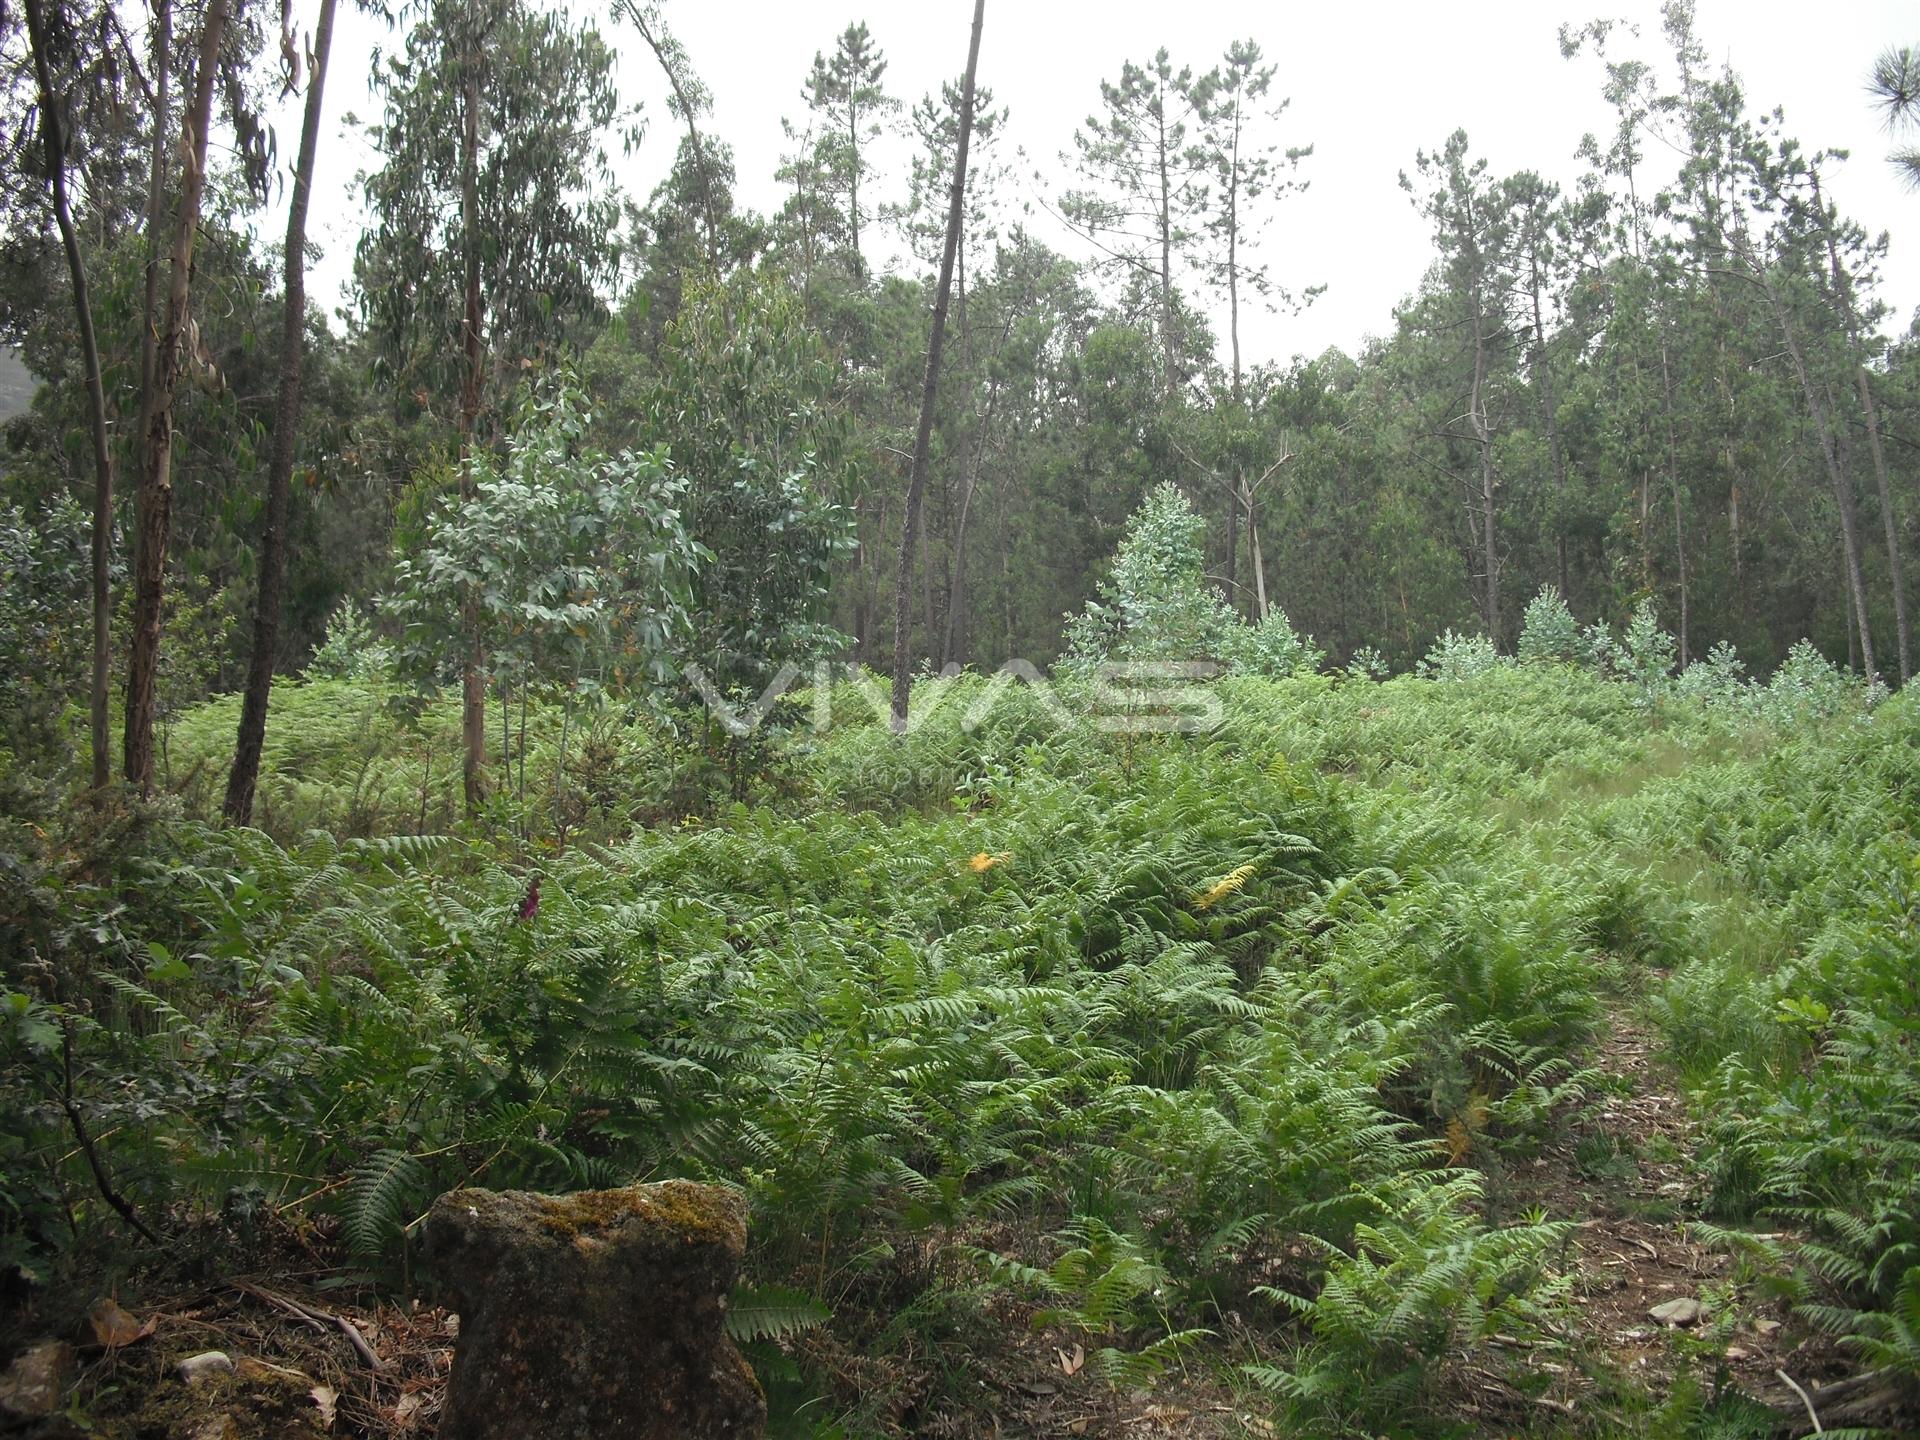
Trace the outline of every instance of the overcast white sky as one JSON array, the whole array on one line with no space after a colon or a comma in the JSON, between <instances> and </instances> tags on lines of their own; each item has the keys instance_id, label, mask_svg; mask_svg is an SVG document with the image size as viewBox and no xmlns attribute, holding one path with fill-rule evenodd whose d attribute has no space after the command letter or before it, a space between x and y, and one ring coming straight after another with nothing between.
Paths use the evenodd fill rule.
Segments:
<instances>
[{"instance_id":1,"label":"overcast white sky","mask_svg":"<svg viewBox=\"0 0 1920 1440\"><path fill-rule=\"evenodd\" d=\"M1312 188L1285 201L1264 243L1277 277L1293 289L1324 283L1327 293L1303 315L1242 318L1248 361L1312 354L1390 330L1392 307L1415 287L1432 253L1424 224L1398 185L1398 173L1461 126L1496 174L1530 168L1567 184L1580 172L1574 153L1583 133L1609 128L1596 61L1559 58L1558 26L1608 15L1641 25L1640 54L1659 57L1658 0L1383 0L1292 6L1193 0L1173 4L987 0L979 76L1011 111L1008 136L1060 188L1058 154L1099 99L1099 82L1166 45L1176 62L1209 69L1232 39L1255 38L1278 69L1273 93L1291 97L1282 143L1315 146L1302 172ZM1784 105L1790 131L1809 147L1848 148L1854 157L1833 175L1829 191L1846 213L1893 238L1882 290L1902 331L1920 299L1920 195L1904 191L1883 160L1889 144L1862 88L1871 58L1887 44L1920 42L1920 0L1699 0L1697 28L1712 55L1740 71L1754 107ZM889 61L886 86L907 104L963 69L971 7L967 0L667 0L664 14L716 98L709 127L735 147L741 203L766 212L777 208L781 116L802 117L801 85L813 59L850 20L865 20ZM326 253L313 278L313 297L331 308L343 302L362 211L354 175L378 159L345 117L378 115L366 85L372 49L396 43L354 6L342 6L327 96L328 124L313 205L314 238ZM678 139L653 58L629 27L600 20L621 57L621 85L647 106L648 138L619 174L629 193L643 200L667 169ZM297 149L299 111L289 104L276 122L283 157ZM904 188L904 151L883 159L882 197ZM1037 214L1035 231L1071 252L1072 238ZM1009 198L1030 200L1024 177ZM574 14L606 14L575 3Z\"/></svg>"}]
</instances>

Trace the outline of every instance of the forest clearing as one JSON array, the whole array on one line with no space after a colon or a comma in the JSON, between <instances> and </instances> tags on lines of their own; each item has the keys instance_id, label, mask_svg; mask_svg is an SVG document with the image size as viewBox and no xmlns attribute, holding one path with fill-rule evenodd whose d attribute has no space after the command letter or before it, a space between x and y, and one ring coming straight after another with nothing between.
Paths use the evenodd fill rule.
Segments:
<instances>
[{"instance_id":1,"label":"forest clearing","mask_svg":"<svg viewBox=\"0 0 1920 1440\"><path fill-rule=\"evenodd\" d=\"M1686 0L1548 29L1608 129L1566 136L1564 173L1497 169L1462 129L1369 179L1422 227L1424 270L1353 351L1259 355L1322 294L1292 247L1312 223L1314 145L1287 110L1285 65L1250 38L1119 61L1137 19L1047 60L1093 109L1044 143L1005 98L1035 93L1019 18L961 6L915 105L865 22L825 21L767 178L746 173L722 124L765 87L760 57L692 54L711 16L630 0L597 17L523 0L415 0L393 9L226 0L30 0L0 9L0 340L8 343L0 484L0 1434L59 1440L1095 1437L1772 1437L1913 1434L1920 1425L1920 750L1908 612L1920 421L1920 331L1891 332L1894 244L1840 210L1869 167L1920 180L1920 48L1894 42L1843 76L1880 149L1809 148L1749 96ZM355 92L325 95L337 21Z\"/></svg>"}]
</instances>

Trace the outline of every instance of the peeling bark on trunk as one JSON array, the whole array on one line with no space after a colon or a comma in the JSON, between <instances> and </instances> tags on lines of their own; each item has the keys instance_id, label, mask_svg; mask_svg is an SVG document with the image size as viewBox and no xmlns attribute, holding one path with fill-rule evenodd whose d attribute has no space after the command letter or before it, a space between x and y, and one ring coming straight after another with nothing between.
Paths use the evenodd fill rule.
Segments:
<instances>
[{"instance_id":1,"label":"peeling bark on trunk","mask_svg":"<svg viewBox=\"0 0 1920 1440\"><path fill-rule=\"evenodd\" d=\"M153 786L156 686L163 614L165 566L171 524L173 411L190 314L192 261L204 188L208 134L218 59L228 15L227 0L211 0L202 25L192 101L181 134L184 170L173 232L166 317L157 348L137 508L133 628L130 641L123 754L127 779L143 797Z\"/></svg>"}]
</instances>

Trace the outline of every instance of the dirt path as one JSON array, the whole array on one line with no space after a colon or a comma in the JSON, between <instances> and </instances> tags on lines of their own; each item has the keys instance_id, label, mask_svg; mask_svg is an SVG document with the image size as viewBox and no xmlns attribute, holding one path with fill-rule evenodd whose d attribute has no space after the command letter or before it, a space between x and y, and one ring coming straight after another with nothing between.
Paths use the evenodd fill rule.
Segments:
<instances>
[{"instance_id":1,"label":"dirt path","mask_svg":"<svg viewBox=\"0 0 1920 1440\"><path fill-rule=\"evenodd\" d=\"M1585 1377L1573 1372L1556 1392L1579 1410L1588 1410L1606 1388L1643 1391L1652 1402L1664 1402L1686 1374L1708 1400L1730 1389L1789 1414L1802 1406L1780 1371L1818 1397L1819 1387L1847 1374L1851 1366L1831 1342L1792 1319L1785 1302L1768 1296L1754 1274L1723 1247L1709 1245L1698 1232L1712 1189L1701 1161L1702 1142L1676 1080L1659 1055L1657 1041L1624 1008L1613 1015L1590 1060L1603 1077L1592 1098L1514 1184L1523 1200L1579 1222L1572 1250L1577 1349L1585 1358ZM1797 1236L1774 1230L1761 1238L1790 1244Z\"/></svg>"}]
</instances>

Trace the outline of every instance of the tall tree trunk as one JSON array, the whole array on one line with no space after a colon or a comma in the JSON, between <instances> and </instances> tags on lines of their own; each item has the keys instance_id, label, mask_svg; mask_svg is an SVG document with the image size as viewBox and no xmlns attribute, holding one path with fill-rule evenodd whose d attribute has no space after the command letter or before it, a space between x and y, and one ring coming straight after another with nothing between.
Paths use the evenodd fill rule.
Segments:
<instances>
[{"instance_id":1,"label":"tall tree trunk","mask_svg":"<svg viewBox=\"0 0 1920 1440\"><path fill-rule=\"evenodd\" d=\"M1903 571L1902 548L1892 500L1877 410L1865 362L1865 346L1851 278L1841 264L1831 216L1821 196L1818 172L1812 176L1813 196L1821 221L1829 262L1833 294L1847 335L1873 463L1878 501L1889 558L1889 575L1893 596L1900 683L1904 687L1911 677L1910 630Z\"/></svg>"},{"instance_id":2,"label":"tall tree trunk","mask_svg":"<svg viewBox=\"0 0 1920 1440\"><path fill-rule=\"evenodd\" d=\"M1246 484L1244 474L1236 475L1236 481L1241 487L1245 503L1249 552L1255 587L1256 621L1264 621L1269 617L1270 608L1265 580L1263 553L1258 528L1256 503L1253 488Z\"/></svg>"},{"instance_id":3,"label":"tall tree trunk","mask_svg":"<svg viewBox=\"0 0 1920 1440\"><path fill-rule=\"evenodd\" d=\"M702 213L706 235L706 256L709 269L717 274L719 268L719 227L710 167L698 125L695 104L667 47L672 42L662 29L657 11L650 24L648 15L635 0L624 0L624 8L654 55L672 90L686 128L693 158L700 182Z\"/></svg>"},{"instance_id":4,"label":"tall tree trunk","mask_svg":"<svg viewBox=\"0 0 1920 1440\"><path fill-rule=\"evenodd\" d=\"M1677 440L1674 415L1672 369L1663 318L1660 353L1662 372L1662 393L1667 462L1667 477L1672 506L1679 593L1678 665L1683 671L1690 662L1689 636L1690 614L1690 593L1684 534L1683 513L1677 458Z\"/></svg>"},{"instance_id":5,"label":"tall tree trunk","mask_svg":"<svg viewBox=\"0 0 1920 1440\"><path fill-rule=\"evenodd\" d=\"M250 825L265 732L280 629L287 562L286 527L296 437L300 418L306 301L304 280L307 217L320 127L336 0L320 0L299 149L296 162L284 254L283 340L274 425L274 446L267 479L267 507L260 548L259 587L256 600L251 654L236 747L223 807L229 824Z\"/></svg>"},{"instance_id":6,"label":"tall tree trunk","mask_svg":"<svg viewBox=\"0 0 1920 1440\"><path fill-rule=\"evenodd\" d=\"M987 403L984 408L972 459L964 481L954 539L954 562L942 650L942 664L966 664L968 615L967 544L970 514L985 456L990 429L997 404L999 384L996 374L990 381Z\"/></svg>"},{"instance_id":7,"label":"tall tree trunk","mask_svg":"<svg viewBox=\"0 0 1920 1440\"><path fill-rule=\"evenodd\" d=\"M460 143L462 235L465 271L462 342L465 364L460 403L460 489L463 502L472 499L474 487L472 462L481 405L484 364L480 242L478 213L479 37L469 37L462 69L462 129ZM476 814L483 799L486 752L485 682L479 636L478 598L468 594L462 605L466 648L462 664L463 793L468 815Z\"/></svg>"},{"instance_id":8,"label":"tall tree trunk","mask_svg":"<svg viewBox=\"0 0 1920 1440\"><path fill-rule=\"evenodd\" d=\"M110 599L109 575L112 535L113 458L108 439L106 405L87 274L72 217L67 185L66 138L62 124L65 103L55 92L48 35L39 0L25 0L25 12L37 82L51 198L72 284L74 309L81 343L95 472L91 544L92 628L92 664L90 701L91 779L95 791L103 791L111 779L109 728Z\"/></svg>"},{"instance_id":9,"label":"tall tree trunk","mask_svg":"<svg viewBox=\"0 0 1920 1440\"><path fill-rule=\"evenodd\" d=\"M228 15L228 0L211 0L202 24L193 97L182 133L183 172L171 250L166 318L156 357L151 408L137 502L133 629L130 642L123 755L127 779L143 796L151 793L153 781L156 686L163 614L165 566L171 521L173 410L190 316L192 258L201 210L212 103L218 60Z\"/></svg>"},{"instance_id":10,"label":"tall tree trunk","mask_svg":"<svg viewBox=\"0 0 1920 1440\"><path fill-rule=\"evenodd\" d=\"M1469 403L1469 416L1479 453L1480 499L1484 523L1480 528L1485 576L1483 615L1489 639L1497 646L1499 642L1500 617L1495 502L1496 483L1492 455L1492 434L1485 408L1485 393L1488 365L1487 344L1480 301L1476 294L1473 303L1473 373Z\"/></svg>"},{"instance_id":11,"label":"tall tree trunk","mask_svg":"<svg viewBox=\"0 0 1920 1440\"><path fill-rule=\"evenodd\" d=\"M858 133L858 103L856 97L860 83L856 78L849 86L848 113L848 138L851 167L849 179L849 221L855 283L864 284L866 277L860 242L859 185L861 162Z\"/></svg>"},{"instance_id":12,"label":"tall tree trunk","mask_svg":"<svg viewBox=\"0 0 1920 1440\"><path fill-rule=\"evenodd\" d=\"M1171 279L1171 184L1165 112L1166 98L1163 90L1160 99L1156 152L1160 194L1159 221L1160 269L1159 273L1164 392L1170 399L1176 392L1173 294Z\"/></svg>"},{"instance_id":13,"label":"tall tree trunk","mask_svg":"<svg viewBox=\"0 0 1920 1440\"><path fill-rule=\"evenodd\" d=\"M1229 492L1229 508L1224 579L1227 601L1237 613L1242 609L1238 588L1237 561L1239 546L1239 518L1243 500L1236 485Z\"/></svg>"},{"instance_id":14,"label":"tall tree trunk","mask_svg":"<svg viewBox=\"0 0 1920 1440\"><path fill-rule=\"evenodd\" d=\"M1866 675L1877 673L1857 533L1857 521L1851 482L1841 459L1827 407L1815 385L1785 301L1771 281L1756 267L1755 271L1774 312L1815 427L1823 461L1839 515L1843 550L1843 569L1859 639L1860 655Z\"/></svg>"},{"instance_id":15,"label":"tall tree trunk","mask_svg":"<svg viewBox=\"0 0 1920 1440\"><path fill-rule=\"evenodd\" d=\"M1558 591L1563 602L1570 602L1570 594L1565 513L1566 476L1565 454L1557 424L1557 406L1554 394L1550 354L1545 333L1541 292L1545 281L1536 252L1531 258L1531 295L1534 325L1536 374L1542 420L1548 439L1554 483L1554 523Z\"/></svg>"},{"instance_id":16,"label":"tall tree trunk","mask_svg":"<svg viewBox=\"0 0 1920 1440\"><path fill-rule=\"evenodd\" d=\"M1909 620L1903 570L1902 551L1876 406L1866 366L1855 366L1855 376L1862 404L1875 476L1878 502L1889 556L1890 578L1893 595L1900 682L1903 688L1911 679L1911 653Z\"/></svg>"},{"instance_id":17,"label":"tall tree trunk","mask_svg":"<svg viewBox=\"0 0 1920 1440\"><path fill-rule=\"evenodd\" d=\"M895 733L905 732L909 698L909 588L914 536L926 480L946 320L961 225L968 155L974 112L975 82L985 0L975 0L967 66L964 79L954 175L951 183L948 222L933 311L926 368L896 575L895 614L891 717Z\"/></svg>"},{"instance_id":18,"label":"tall tree trunk","mask_svg":"<svg viewBox=\"0 0 1920 1440\"><path fill-rule=\"evenodd\" d=\"M153 405L157 392L160 314L159 280L166 223L172 75L172 0L155 0L152 43L153 53L155 112L150 149L141 320L141 384L138 426L139 464L144 472Z\"/></svg>"}]
</instances>

